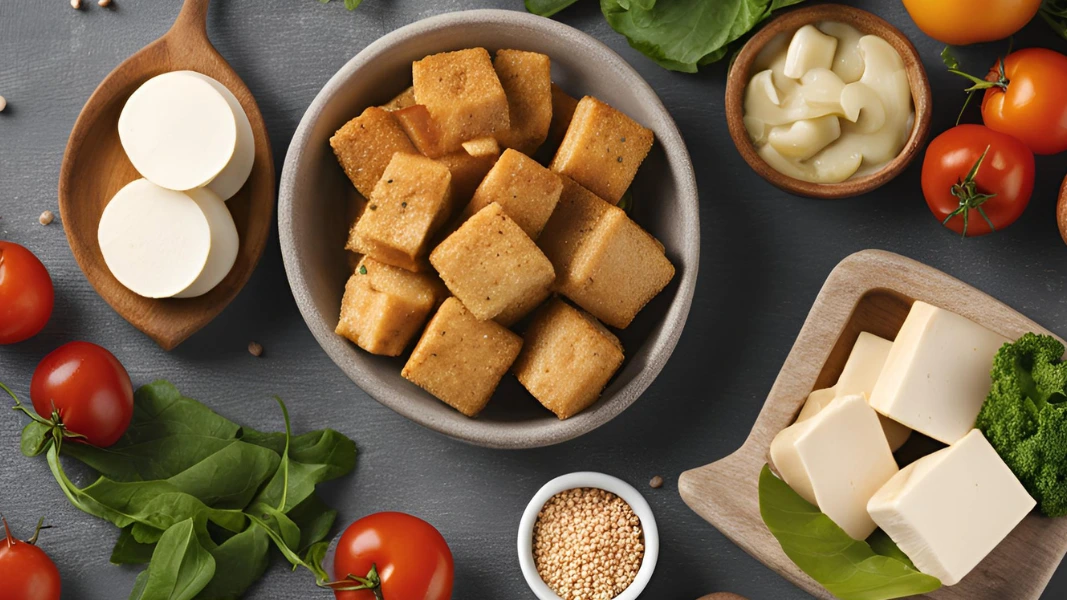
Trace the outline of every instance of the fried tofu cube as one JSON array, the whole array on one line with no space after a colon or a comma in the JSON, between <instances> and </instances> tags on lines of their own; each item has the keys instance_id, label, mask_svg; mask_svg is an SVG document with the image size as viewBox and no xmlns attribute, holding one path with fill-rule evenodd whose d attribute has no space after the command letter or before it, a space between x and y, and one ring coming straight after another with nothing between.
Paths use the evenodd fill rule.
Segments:
<instances>
[{"instance_id":1,"label":"fried tofu cube","mask_svg":"<svg viewBox=\"0 0 1067 600\"><path fill-rule=\"evenodd\" d=\"M414 94L417 103L426 107L439 129L443 149L448 152L459 150L463 141L494 135L509 128L508 100L494 69L488 52L483 47L435 54L413 63Z\"/></svg>"},{"instance_id":2,"label":"fried tofu cube","mask_svg":"<svg viewBox=\"0 0 1067 600\"><path fill-rule=\"evenodd\" d=\"M624 357L623 347L619 339L589 315L556 298L551 300L538 310L524 336L524 345L513 370L522 385L543 405L563 420L575 415L592 405L608 382L622 364Z\"/></svg>"},{"instance_id":3,"label":"fried tofu cube","mask_svg":"<svg viewBox=\"0 0 1067 600\"><path fill-rule=\"evenodd\" d=\"M581 244L594 229L602 217L611 211L619 210L567 177L561 175L562 189L561 196L556 208L538 239L538 244L552 264L558 276L571 272L571 268Z\"/></svg>"},{"instance_id":4,"label":"fried tofu cube","mask_svg":"<svg viewBox=\"0 0 1067 600\"><path fill-rule=\"evenodd\" d=\"M570 177L608 202L617 204L631 184L638 169L650 150L654 139L652 131L643 127L621 112L595 98L587 96L580 100L561 144L550 166L553 171Z\"/></svg>"},{"instance_id":5,"label":"fried tofu cube","mask_svg":"<svg viewBox=\"0 0 1067 600\"><path fill-rule=\"evenodd\" d=\"M464 142L460 145L468 154L474 157L496 156L500 157L500 146L498 141L492 137L486 137Z\"/></svg>"},{"instance_id":6,"label":"fried tofu cube","mask_svg":"<svg viewBox=\"0 0 1067 600\"><path fill-rule=\"evenodd\" d=\"M358 264L346 285L338 324L335 331L372 354L391 356L399 356L415 336L437 303L447 297L447 290L431 275L417 274L364 257Z\"/></svg>"},{"instance_id":7,"label":"fried tofu cube","mask_svg":"<svg viewBox=\"0 0 1067 600\"><path fill-rule=\"evenodd\" d=\"M507 98L510 126L507 130L498 132L497 137L505 147L514 148L526 154L533 154L547 138L552 117L551 62L547 55L531 52L501 49L497 51L493 65Z\"/></svg>"},{"instance_id":8,"label":"fried tofu cube","mask_svg":"<svg viewBox=\"0 0 1067 600\"><path fill-rule=\"evenodd\" d=\"M505 212L499 204L492 203L474 215L430 253L430 262L439 273L449 290L479 319L493 319L527 295L536 294L555 280L555 274L552 265L537 246Z\"/></svg>"},{"instance_id":9,"label":"fried tofu cube","mask_svg":"<svg viewBox=\"0 0 1067 600\"><path fill-rule=\"evenodd\" d=\"M578 104L578 99L571 96L553 82L551 87L552 109L552 116L547 141L551 146L558 147L562 141L570 124Z\"/></svg>"},{"instance_id":10,"label":"fried tofu cube","mask_svg":"<svg viewBox=\"0 0 1067 600\"><path fill-rule=\"evenodd\" d=\"M396 96L386 104L382 105L383 110L394 111L416 105L413 86L408 88Z\"/></svg>"},{"instance_id":11,"label":"fried tofu cube","mask_svg":"<svg viewBox=\"0 0 1067 600\"><path fill-rule=\"evenodd\" d=\"M513 149L507 149L477 188L464 214L468 218L493 202L501 206L509 217L517 223L530 238L536 240L555 209L560 197L563 185L559 177L529 157Z\"/></svg>"},{"instance_id":12,"label":"fried tofu cube","mask_svg":"<svg viewBox=\"0 0 1067 600\"><path fill-rule=\"evenodd\" d=\"M439 125L431 116L427 108L421 104L417 104L396 110L392 113L398 123L419 153L431 158L438 158L447 153L442 143Z\"/></svg>"},{"instance_id":13,"label":"fried tofu cube","mask_svg":"<svg viewBox=\"0 0 1067 600\"><path fill-rule=\"evenodd\" d=\"M455 297L450 297L443 303L427 326L402 372L402 376L467 416L474 417L486 406L501 379L516 359L523 344L522 338L495 322L476 319Z\"/></svg>"},{"instance_id":14,"label":"fried tofu cube","mask_svg":"<svg viewBox=\"0 0 1067 600\"><path fill-rule=\"evenodd\" d=\"M365 197L369 196L395 153L417 154L417 150L391 113L377 107L369 107L358 117L348 122L331 137L330 143L339 162L356 189Z\"/></svg>"},{"instance_id":15,"label":"fried tofu cube","mask_svg":"<svg viewBox=\"0 0 1067 600\"><path fill-rule=\"evenodd\" d=\"M660 242L630 219L620 208L610 207L608 211L596 224L593 230L581 243L565 271L560 272L556 284L559 291L606 324L618 328L626 328L642 308L665 288L675 274L674 266L667 258Z\"/></svg>"},{"instance_id":16,"label":"fried tofu cube","mask_svg":"<svg viewBox=\"0 0 1067 600\"><path fill-rule=\"evenodd\" d=\"M547 300L552 294L552 290L551 286L546 286L539 291L530 294L522 298L505 308L494 320L502 325L506 327L510 327L521 321Z\"/></svg>"},{"instance_id":17,"label":"fried tofu cube","mask_svg":"<svg viewBox=\"0 0 1067 600\"><path fill-rule=\"evenodd\" d=\"M366 211L356 224L354 231L366 254L381 262L413 271L421 270L420 259L424 258L433 234L449 218L451 176L447 167L431 159L417 155L395 154L370 196Z\"/></svg>"},{"instance_id":18,"label":"fried tofu cube","mask_svg":"<svg viewBox=\"0 0 1067 600\"><path fill-rule=\"evenodd\" d=\"M461 151L444 155L436 160L449 169L452 179L451 184L452 206L457 209L466 205L471 199L476 189L499 158L499 154L475 157L462 150Z\"/></svg>"}]
</instances>

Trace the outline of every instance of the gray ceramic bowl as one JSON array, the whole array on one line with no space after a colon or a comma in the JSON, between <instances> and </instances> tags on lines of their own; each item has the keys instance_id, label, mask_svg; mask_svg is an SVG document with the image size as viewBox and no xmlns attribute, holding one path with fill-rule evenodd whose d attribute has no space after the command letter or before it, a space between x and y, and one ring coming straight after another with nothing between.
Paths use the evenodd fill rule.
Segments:
<instances>
[{"instance_id":1,"label":"gray ceramic bowl","mask_svg":"<svg viewBox=\"0 0 1067 600\"><path fill-rule=\"evenodd\" d=\"M496 10L476 10L432 17L398 29L368 46L331 78L306 111L288 150L282 175L278 215L284 263L297 304L312 333L329 356L360 387L384 405L426 427L472 444L497 448L524 448L550 445L574 438L607 422L632 404L656 377L672 353L686 321L694 291L699 261L699 218L697 190L691 162L678 128L654 92L622 58L588 35L551 20L519 12ZM595 405L576 416L562 422L533 399L510 374L505 377L485 412L471 420L400 377L404 359L372 356L334 333L345 281L350 274L344 244L347 235L346 202L354 190L334 158L327 141L334 131L369 105L382 104L411 84L411 62L430 54L478 46L489 49L516 48L550 55L554 80L573 95L595 95L655 131L656 143L634 182L635 220L659 239L677 270L676 278L620 335L626 349L626 362Z\"/></svg>"}]
</instances>

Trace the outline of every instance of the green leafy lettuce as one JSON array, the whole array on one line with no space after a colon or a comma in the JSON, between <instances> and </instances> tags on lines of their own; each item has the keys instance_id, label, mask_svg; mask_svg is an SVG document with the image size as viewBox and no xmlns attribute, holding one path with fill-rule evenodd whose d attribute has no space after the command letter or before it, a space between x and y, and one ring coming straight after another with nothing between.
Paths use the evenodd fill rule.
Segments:
<instances>
[{"instance_id":1,"label":"green leafy lettuce","mask_svg":"<svg viewBox=\"0 0 1067 600\"><path fill-rule=\"evenodd\" d=\"M263 433L238 426L195 400L183 396L174 385L161 380L136 391L133 418L127 433L113 447L101 448L69 441L59 444L46 426L34 420L24 428L21 447L26 455L45 454L49 466L71 504L86 512L110 522L121 529L110 559L114 564L148 564L137 580L130 600L198 600L238 598L265 572L272 541L289 561L323 556L336 514L316 494L316 485L346 475L355 467L356 451L353 441L331 429L291 437L288 415L279 399L285 421L285 433ZM78 459L101 475L96 481L80 489L66 476L59 455ZM322 580L321 567L315 562L317 579Z\"/></svg>"},{"instance_id":2,"label":"green leafy lettuce","mask_svg":"<svg viewBox=\"0 0 1067 600\"><path fill-rule=\"evenodd\" d=\"M854 540L816 507L805 500L765 466L760 474L759 485L760 512L765 524L781 545L787 556L803 571L841 600L884 600L928 593L940 588L941 584L937 578L919 572L887 535L878 531L866 541Z\"/></svg>"}]
</instances>

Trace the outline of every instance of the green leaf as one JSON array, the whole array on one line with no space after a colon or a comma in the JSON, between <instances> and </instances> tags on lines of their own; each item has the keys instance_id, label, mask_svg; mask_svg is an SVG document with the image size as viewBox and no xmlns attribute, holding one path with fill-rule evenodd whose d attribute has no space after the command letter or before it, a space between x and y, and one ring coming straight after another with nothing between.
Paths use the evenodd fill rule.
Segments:
<instances>
[{"instance_id":1,"label":"green leaf","mask_svg":"<svg viewBox=\"0 0 1067 600\"><path fill-rule=\"evenodd\" d=\"M945 67L951 70L960 70L960 63L952 51L951 46L945 46L940 55L943 63Z\"/></svg>"},{"instance_id":2,"label":"green leaf","mask_svg":"<svg viewBox=\"0 0 1067 600\"><path fill-rule=\"evenodd\" d=\"M528 12L545 17L550 17L577 2L577 0L525 0L525 7Z\"/></svg>"},{"instance_id":3,"label":"green leaf","mask_svg":"<svg viewBox=\"0 0 1067 600\"><path fill-rule=\"evenodd\" d=\"M20 443L20 449L23 455L29 457L38 456L46 451L48 443L52 440L51 427L36 421L32 421L23 428Z\"/></svg>"},{"instance_id":4,"label":"green leaf","mask_svg":"<svg viewBox=\"0 0 1067 600\"><path fill-rule=\"evenodd\" d=\"M128 564L144 564L150 561L156 544L145 544L138 542L133 536L131 526L121 530L119 537L112 551L110 562L117 565Z\"/></svg>"},{"instance_id":5,"label":"green leaf","mask_svg":"<svg viewBox=\"0 0 1067 600\"><path fill-rule=\"evenodd\" d=\"M280 460L278 454L267 448L239 441L233 441L229 445L182 472L170 477L167 481L181 491L189 494L212 506L239 510L248 505L264 483L274 475L278 469Z\"/></svg>"},{"instance_id":6,"label":"green leaf","mask_svg":"<svg viewBox=\"0 0 1067 600\"><path fill-rule=\"evenodd\" d=\"M202 546L196 533L193 520L189 519L176 524L167 530L160 540L154 552L142 593L137 597L141 600L192 600L214 578L216 563L212 555Z\"/></svg>"},{"instance_id":7,"label":"green leaf","mask_svg":"<svg viewBox=\"0 0 1067 600\"><path fill-rule=\"evenodd\" d=\"M317 495L313 494L303 502L292 509L287 515L300 529L300 541L297 550L304 551L313 545L327 538L336 518L337 512L326 505Z\"/></svg>"},{"instance_id":8,"label":"green leaf","mask_svg":"<svg viewBox=\"0 0 1067 600\"><path fill-rule=\"evenodd\" d=\"M916 570L891 555L892 551L887 549L887 555L877 554L867 542L854 540L816 507L802 498L765 466L760 474L759 485L760 512L764 522L793 562L840 600L884 600L928 593L940 588L940 580Z\"/></svg>"},{"instance_id":9,"label":"green leaf","mask_svg":"<svg viewBox=\"0 0 1067 600\"><path fill-rule=\"evenodd\" d=\"M918 570L912 561L883 530L877 529L866 541L875 553L895 559L903 563L912 569Z\"/></svg>"},{"instance_id":10,"label":"green leaf","mask_svg":"<svg viewBox=\"0 0 1067 600\"><path fill-rule=\"evenodd\" d=\"M310 496L314 491L316 485L346 475L354 469L356 460L356 447L354 442L337 431L326 429L291 438L289 452L288 487L286 492L286 473L278 471L253 502L279 506L284 494L286 502L282 512L287 512ZM269 448L280 454L285 451L285 435L262 433L246 430L243 441Z\"/></svg>"},{"instance_id":11,"label":"green leaf","mask_svg":"<svg viewBox=\"0 0 1067 600\"><path fill-rule=\"evenodd\" d=\"M240 598L252 584L259 580L268 567L270 542L268 535L258 527L250 527L209 551L216 563L216 575L207 586L195 597L199 600L227 600Z\"/></svg>"},{"instance_id":12,"label":"green leaf","mask_svg":"<svg viewBox=\"0 0 1067 600\"><path fill-rule=\"evenodd\" d=\"M720 60L726 55L728 45L742 37L770 15L773 10L796 4L803 0L673 0L669 2L654 2L634 0L601 0L601 10L609 23L617 32L626 36L631 46L669 70L693 73L701 66Z\"/></svg>"}]
</instances>

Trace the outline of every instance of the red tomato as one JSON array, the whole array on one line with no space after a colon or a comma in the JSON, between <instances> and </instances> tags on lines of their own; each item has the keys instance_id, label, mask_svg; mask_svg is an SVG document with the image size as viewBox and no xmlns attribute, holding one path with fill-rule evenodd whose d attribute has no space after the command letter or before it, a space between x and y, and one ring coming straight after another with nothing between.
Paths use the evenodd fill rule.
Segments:
<instances>
[{"instance_id":1,"label":"red tomato","mask_svg":"<svg viewBox=\"0 0 1067 600\"><path fill-rule=\"evenodd\" d=\"M334 575L338 580L350 575L365 578L374 566L380 578L380 596L386 600L450 600L452 591L454 572L453 556L445 540L433 526L414 516L396 512L383 512L364 517L349 526L340 539L334 561ZM335 591L337 600L375 600L375 593L367 590L355 591Z\"/></svg>"},{"instance_id":2,"label":"red tomato","mask_svg":"<svg viewBox=\"0 0 1067 600\"><path fill-rule=\"evenodd\" d=\"M1010 136L980 125L960 125L946 131L932 141L927 148L922 170L922 189L928 205L935 216L949 228L964 235L976 236L991 233L990 221L998 231L1016 221L1028 204L1034 187L1035 161L1033 154L1022 142ZM978 168L972 180L967 177L979 161Z\"/></svg>"},{"instance_id":3,"label":"red tomato","mask_svg":"<svg viewBox=\"0 0 1067 600\"><path fill-rule=\"evenodd\" d=\"M54 291L51 279L45 267L34 254L22 246L11 242L0 241L0 345L17 343L25 340L37 334L49 320L54 304Z\"/></svg>"},{"instance_id":4,"label":"red tomato","mask_svg":"<svg viewBox=\"0 0 1067 600\"><path fill-rule=\"evenodd\" d=\"M998 62L987 77L988 81L998 81L999 85L986 90L982 103L982 112L985 125L994 130L1014 136L1027 145L1034 153L1044 155L1055 154L1067 149L1067 56L1049 49L1030 48L1011 53L1004 61L1004 78L1000 76Z\"/></svg>"},{"instance_id":5,"label":"red tomato","mask_svg":"<svg viewBox=\"0 0 1067 600\"><path fill-rule=\"evenodd\" d=\"M0 596L0 600L59 600L61 593L61 582L59 573L55 565L45 552L32 543L19 541L13 537L5 519L3 524L7 539L0 541Z\"/></svg>"},{"instance_id":6,"label":"red tomato","mask_svg":"<svg viewBox=\"0 0 1067 600\"><path fill-rule=\"evenodd\" d=\"M86 442L99 447L110 447L124 434L131 420L133 409L133 391L130 377L119 361L107 350L92 343L76 341L60 347L45 357L36 368L31 381L30 394L36 412L43 417L52 418L54 409L67 431L84 436Z\"/></svg>"}]
</instances>

